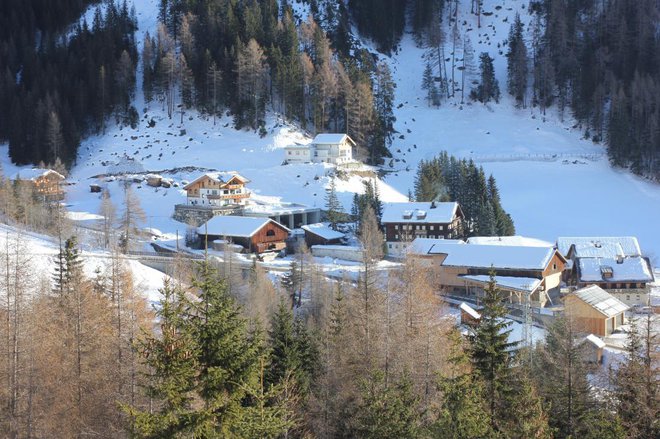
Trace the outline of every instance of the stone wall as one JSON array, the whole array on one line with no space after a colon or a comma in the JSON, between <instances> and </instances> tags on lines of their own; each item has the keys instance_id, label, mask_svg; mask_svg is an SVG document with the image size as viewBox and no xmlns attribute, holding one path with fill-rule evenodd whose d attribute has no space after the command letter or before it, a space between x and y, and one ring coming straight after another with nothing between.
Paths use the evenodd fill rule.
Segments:
<instances>
[{"instance_id":1,"label":"stone wall","mask_svg":"<svg viewBox=\"0 0 660 439\"><path fill-rule=\"evenodd\" d=\"M182 204L175 205L174 219L182 223L196 227L199 227L215 216L232 215L242 215L242 207L231 207L223 206L213 207Z\"/></svg>"}]
</instances>

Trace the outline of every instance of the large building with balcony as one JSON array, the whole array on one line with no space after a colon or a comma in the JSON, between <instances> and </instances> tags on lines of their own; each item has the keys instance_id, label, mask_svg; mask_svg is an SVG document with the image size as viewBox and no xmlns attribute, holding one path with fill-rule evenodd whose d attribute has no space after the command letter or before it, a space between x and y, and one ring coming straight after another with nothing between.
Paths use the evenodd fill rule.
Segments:
<instances>
[{"instance_id":1,"label":"large building with balcony","mask_svg":"<svg viewBox=\"0 0 660 439\"><path fill-rule=\"evenodd\" d=\"M237 173L223 173L217 172L202 175L182 188L186 191L188 205L213 207L232 206L242 206L247 205L250 193L245 186L250 181Z\"/></svg>"},{"instance_id":2,"label":"large building with balcony","mask_svg":"<svg viewBox=\"0 0 660 439\"><path fill-rule=\"evenodd\" d=\"M402 255L409 243L418 238L451 239L462 237L462 224L464 215L458 203L454 202L392 202L383 204L382 223L385 233L387 253L392 256Z\"/></svg>"},{"instance_id":3,"label":"large building with balcony","mask_svg":"<svg viewBox=\"0 0 660 439\"><path fill-rule=\"evenodd\" d=\"M317 135L310 144L304 145L292 145L285 147L285 161L288 163L320 163L343 164L348 163L353 161L353 149L356 145L354 141L346 134L339 134L328 133Z\"/></svg>"}]
</instances>

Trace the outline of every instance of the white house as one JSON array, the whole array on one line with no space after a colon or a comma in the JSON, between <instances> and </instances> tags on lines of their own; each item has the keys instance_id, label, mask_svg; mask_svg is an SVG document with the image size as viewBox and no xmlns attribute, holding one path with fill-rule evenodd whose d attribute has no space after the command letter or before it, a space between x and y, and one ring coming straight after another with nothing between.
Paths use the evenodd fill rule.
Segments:
<instances>
[{"instance_id":1,"label":"white house","mask_svg":"<svg viewBox=\"0 0 660 439\"><path fill-rule=\"evenodd\" d=\"M285 160L289 163L324 163L341 164L353 161L353 148L357 144L346 134L336 134L329 133L317 135L309 145L292 145L285 147Z\"/></svg>"}]
</instances>

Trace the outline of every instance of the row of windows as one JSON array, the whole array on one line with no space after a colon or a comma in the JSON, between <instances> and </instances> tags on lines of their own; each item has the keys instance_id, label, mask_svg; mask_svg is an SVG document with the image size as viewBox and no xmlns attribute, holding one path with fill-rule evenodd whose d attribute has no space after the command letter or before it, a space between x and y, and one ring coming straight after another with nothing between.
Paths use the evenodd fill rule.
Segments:
<instances>
[{"instance_id":1,"label":"row of windows","mask_svg":"<svg viewBox=\"0 0 660 439\"><path fill-rule=\"evenodd\" d=\"M431 231L435 230L435 225L412 225L408 224L407 226L406 224L399 226L398 224L394 226L395 230L431 230ZM443 231L444 230L444 226L442 225L438 225L437 227L439 231Z\"/></svg>"}]
</instances>

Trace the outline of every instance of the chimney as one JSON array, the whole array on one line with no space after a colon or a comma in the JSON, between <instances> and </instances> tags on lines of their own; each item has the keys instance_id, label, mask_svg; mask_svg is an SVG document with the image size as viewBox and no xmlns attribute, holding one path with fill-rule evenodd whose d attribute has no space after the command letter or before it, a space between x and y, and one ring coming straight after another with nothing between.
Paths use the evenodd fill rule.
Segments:
<instances>
[{"instance_id":1,"label":"chimney","mask_svg":"<svg viewBox=\"0 0 660 439\"><path fill-rule=\"evenodd\" d=\"M436 207L436 203L437 202L433 201L431 203L430 209L435 209Z\"/></svg>"}]
</instances>

